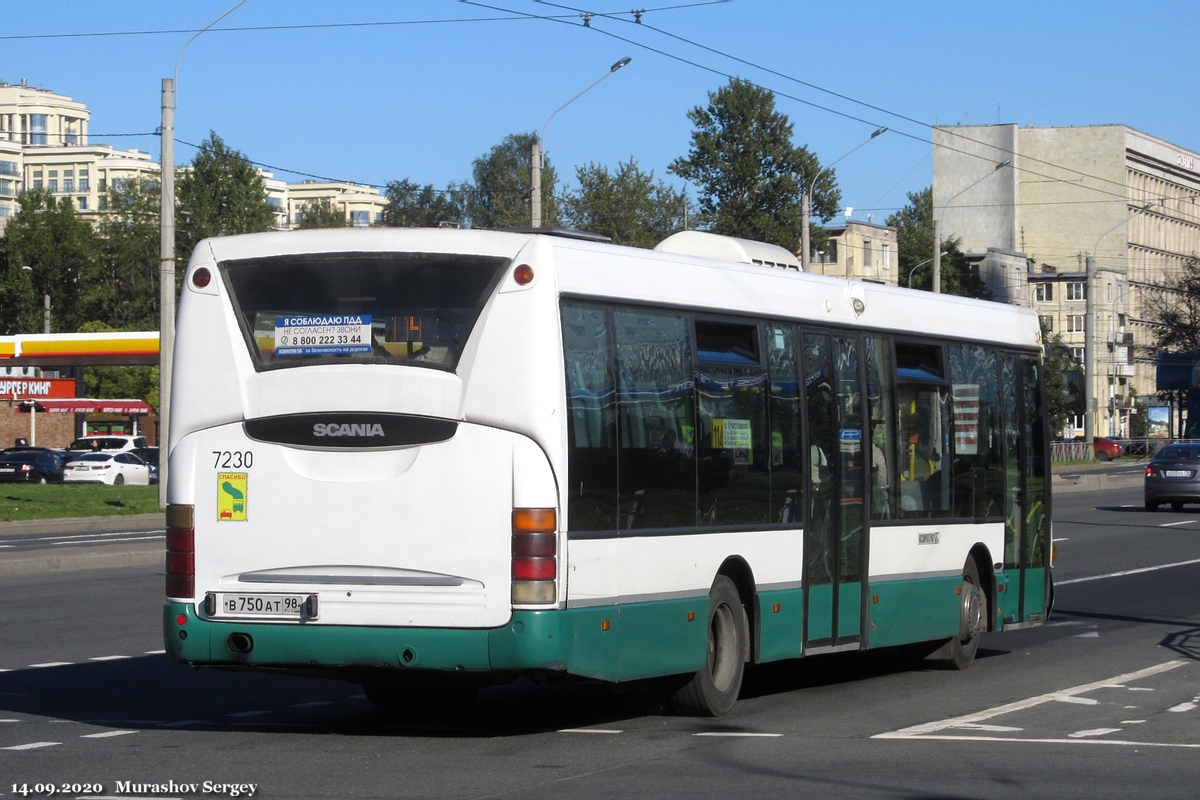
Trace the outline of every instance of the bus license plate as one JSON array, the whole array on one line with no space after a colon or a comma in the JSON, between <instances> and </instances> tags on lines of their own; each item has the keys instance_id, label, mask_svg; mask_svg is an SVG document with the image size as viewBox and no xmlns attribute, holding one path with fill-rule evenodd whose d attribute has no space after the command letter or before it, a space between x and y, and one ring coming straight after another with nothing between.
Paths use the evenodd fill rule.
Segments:
<instances>
[{"instance_id":1,"label":"bus license plate","mask_svg":"<svg viewBox=\"0 0 1200 800\"><path fill-rule=\"evenodd\" d=\"M1191 477L1192 473L1190 470L1169 470L1164 470L1165 477L1170 478L1187 478Z\"/></svg>"},{"instance_id":2,"label":"bus license plate","mask_svg":"<svg viewBox=\"0 0 1200 800\"><path fill-rule=\"evenodd\" d=\"M259 617L298 619L302 617L306 599L306 595L292 594L220 594L219 599L219 607L218 616Z\"/></svg>"}]
</instances>

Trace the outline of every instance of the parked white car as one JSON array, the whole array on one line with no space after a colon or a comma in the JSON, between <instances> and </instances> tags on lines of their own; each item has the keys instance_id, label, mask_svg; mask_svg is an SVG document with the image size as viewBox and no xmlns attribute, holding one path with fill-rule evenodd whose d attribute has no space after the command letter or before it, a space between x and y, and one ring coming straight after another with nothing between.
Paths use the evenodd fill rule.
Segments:
<instances>
[{"instance_id":1,"label":"parked white car","mask_svg":"<svg viewBox=\"0 0 1200 800\"><path fill-rule=\"evenodd\" d=\"M119 434L98 434L78 438L65 448L69 454L87 452L115 452L131 450L148 445L145 436L135 436Z\"/></svg>"},{"instance_id":2,"label":"parked white car","mask_svg":"<svg viewBox=\"0 0 1200 800\"><path fill-rule=\"evenodd\" d=\"M76 482L99 483L110 485L148 485L150 481L151 471L149 466L134 454L127 452L93 452L83 454L66 464L64 470L64 482Z\"/></svg>"}]
</instances>

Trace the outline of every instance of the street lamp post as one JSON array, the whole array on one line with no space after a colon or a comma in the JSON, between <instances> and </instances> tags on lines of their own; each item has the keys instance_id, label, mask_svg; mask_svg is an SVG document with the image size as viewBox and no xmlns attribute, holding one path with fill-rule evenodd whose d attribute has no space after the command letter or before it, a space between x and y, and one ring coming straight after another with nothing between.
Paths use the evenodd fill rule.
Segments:
<instances>
[{"instance_id":1,"label":"street lamp post","mask_svg":"<svg viewBox=\"0 0 1200 800\"><path fill-rule=\"evenodd\" d=\"M542 144L546 128L553 117L568 105L576 100L610 75L631 62L631 57L625 57L611 66L608 72L603 75L554 111L546 120L541 130L541 135L532 143L531 158L531 227L540 229L542 220L541 175L542 167Z\"/></svg>"},{"instance_id":2,"label":"street lamp post","mask_svg":"<svg viewBox=\"0 0 1200 800\"><path fill-rule=\"evenodd\" d=\"M912 289L912 280L916 269L929 263L935 259L926 259L913 267L910 271L908 278L908 288ZM947 251L943 251L938 254L937 258L947 255Z\"/></svg>"},{"instance_id":3,"label":"street lamp post","mask_svg":"<svg viewBox=\"0 0 1200 800\"><path fill-rule=\"evenodd\" d=\"M1096 254L1100 241L1132 218L1132 214L1099 235L1094 244L1092 254L1085 259L1085 296L1084 399L1084 419L1086 452L1092 453L1094 444L1095 406L1095 345L1096 315L1094 286L1096 273ZM1139 207L1133 213L1142 213L1157 204L1152 201Z\"/></svg>"},{"instance_id":4,"label":"street lamp post","mask_svg":"<svg viewBox=\"0 0 1200 800\"><path fill-rule=\"evenodd\" d=\"M168 457L160 459L159 485L159 505L165 507L167 499L169 443L170 397L173 366L173 348L175 329L175 243L174 112L177 106L176 86L183 53L193 41L243 4L246 0L240 1L188 39L180 50L175 63L174 77L162 80L161 126L160 257L160 389L158 438Z\"/></svg>"},{"instance_id":5,"label":"street lamp post","mask_svg":"<svg viewBox=\"0 0 1200 800\"><path fill-rule=\"evenodd\" d=\"M800 261L802 270L807 270L810 259L810 233L809 228L811 212L811 196L820 177L831 170L833 166L888 130L886 127L881 127L873 132L869 137L819 171L809 183L802 196L801 247Z\"/></svg>"},{"instance_id":6,"label":"street lamp post","mask_svg":"<svg viewBox=\"0 0 1200 800\"><path fill-rule=\"evenodd\" d=\"M941 270L941 256L946 253L940 253L941 241L940 221L932 204L932 192L931 194L931 211L933 230L933 251L935 256L930 260L934 261L931 291L935 293L940 293ZM1011 159L1006 159L994 166L992 172L986 173L982 176L954 195L942 206L943 212L959 197L1004 167L1012 165Z\"/></svg>"},{"instance_id":7,"label":"street lamp post","mask_svg":"<svg viewBox=\"0 0 1200 800\"><path fill-rule=\"evenodd\" d=\"M43 301L43 323L44 333L49 334L51 331L51 301L49 293L44 293ZM34 271L31 266L25 265L21 269L31 273Z\"/></svg>"}]
</instances>

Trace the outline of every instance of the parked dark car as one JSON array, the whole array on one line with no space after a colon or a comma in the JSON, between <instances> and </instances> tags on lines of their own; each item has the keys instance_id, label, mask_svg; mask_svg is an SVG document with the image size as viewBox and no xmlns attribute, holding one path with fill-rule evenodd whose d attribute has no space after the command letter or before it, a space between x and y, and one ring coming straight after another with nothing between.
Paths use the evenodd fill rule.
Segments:
<instances>
[{"instance_id":1,"label":"parked dark car","mask_svg":"<svg viewBox=\"0 0 1200 800\"><path fill-rule=\"evenodd\" d=\"M150 483L154 484L158 483L159 477L159 447L155 446L134 448L131 452L143 460L149 466L151 471L150 478Z\"/></svg>"},{"instance_id":2,"label":"parked dark car","mask_svg":"<svg viewBox=\"0 0 1200 800\"><path fill-rule=\"evenodd\" d=\"M1171 444L1162 448L1146 466L1144 486L1145 509L1155 512L1160 504L1169 503L1173 510L1180 511L1185 503L1200 503L1200 444Z\"/></svg>"},{"instance_id":3,"label":"parked dark car","mask_svg":"<svg viewBox=\"0 0 1200 800\"><path fill-rule=\"evenodd\" d=\"M44 484L50 482L63 482L65 458L57 452L43 449L21 449L0 454L0 482L20 482Z\"/></svg>"},{"instance_id":4,"label":"parked dark car","mask_svg":"<svg viewBox=\"0 0 1200 800\"><path fill-rule=\"evenodd\" d=\"M1123 455L1123 448L1120 442L1104 437L1095 437L1093 447L1095 457L1101 461L1108 461Z\"/></svg>"}]
</instances>

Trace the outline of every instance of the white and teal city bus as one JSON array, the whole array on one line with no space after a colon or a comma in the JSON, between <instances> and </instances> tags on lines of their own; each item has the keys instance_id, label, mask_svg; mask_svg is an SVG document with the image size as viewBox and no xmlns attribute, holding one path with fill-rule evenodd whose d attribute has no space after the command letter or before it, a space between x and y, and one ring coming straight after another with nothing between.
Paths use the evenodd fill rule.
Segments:
<instances>
[{"instance_id":1,"label":"white and teal city bus","mask_svg":"<svg viewBox=\"0 0 1200 800\"><path fill-rule=\"evenodd\" d=\"M286 670L358 681L381 707L410 707L432 696L514 678L576 677L615 682L659 678L678 711L716 716L732 708L746 665L819 654L921 644L926 654L963 669L972 661L981 633L1044 623L1051 601L1047 436L1038 320L1029 309L801 273L779 248L711 238L712 253L743 253L742 262L702 257L705 233L677 235L648 251L557 233L376 229L269 233L204 240L191 257L179 306L172 408L164 636L169 657L192 665Z\"/></svg>"}]
</instances>

